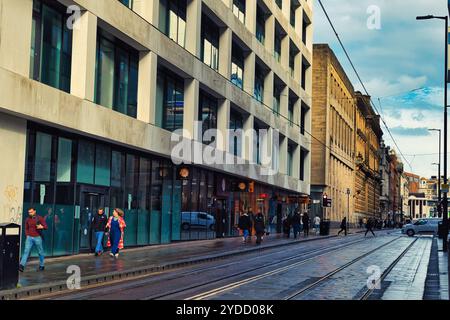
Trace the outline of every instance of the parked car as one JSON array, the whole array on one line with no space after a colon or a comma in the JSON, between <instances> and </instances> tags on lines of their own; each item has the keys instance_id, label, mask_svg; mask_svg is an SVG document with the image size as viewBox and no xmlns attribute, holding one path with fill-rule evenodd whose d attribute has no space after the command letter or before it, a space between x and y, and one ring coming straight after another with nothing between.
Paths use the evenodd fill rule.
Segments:
<instances>
[{"instance_id":1,"label":"parked car","mask_svg":"<svg viewBox=\"0 0 450 320\"><path fill-rule=\"evenodd\" d=\"M212 231L215 230L215 217L210 214L203 212L182 212L182 218L181 225L183 230L188 230L192 228L197 228L208 229Z\"/></svg>"},{"instance_id":2,"label":"parked car","mask_svg":"<svg viewBox=\"0 0 450 320\"><path fill-rule=\"evenodd\" d=\"M415 234L426 233L430 233L436 235L438 234L438 225L442 220L443 219L435 218L423 218L425 219L420 219L411 223L405 224L402 228L402 233L407 235L411 237L415 235Z\"/></svg>"}]
</instances>

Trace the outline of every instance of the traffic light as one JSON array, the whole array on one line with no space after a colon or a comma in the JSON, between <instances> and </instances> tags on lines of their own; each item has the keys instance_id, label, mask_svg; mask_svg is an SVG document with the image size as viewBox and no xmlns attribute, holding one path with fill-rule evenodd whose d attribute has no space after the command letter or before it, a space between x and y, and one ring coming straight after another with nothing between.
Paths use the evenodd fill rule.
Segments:
<instances>
[{"instance_id":1,"label":"traffic light","mask_svg":"<svg viewBox=\"0 0 450 320\"><path fill-rule=\"evenodd\" d=\"M323 207L331 207L332 205L332 199L328 198L329 197L325 194L323 195L323 199L322 203Z\"/></svg>"}]
</instances>

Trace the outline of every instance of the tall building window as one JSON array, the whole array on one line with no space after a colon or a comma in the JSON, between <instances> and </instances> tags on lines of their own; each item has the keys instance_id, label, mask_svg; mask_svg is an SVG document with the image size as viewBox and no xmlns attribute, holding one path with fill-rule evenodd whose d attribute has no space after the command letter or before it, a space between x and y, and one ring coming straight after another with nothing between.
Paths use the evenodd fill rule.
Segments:
<instances>
[{"instance_id":1,"label":"tall building window","mask_svg":"<svg viewBox=\"0 0 450 320\"><path fill-rule=\"evenodd\" d=\"M254 163L258 164L256 165L261 165L261 153L260 146L261 148L260 141L260 126L256 123L254 123L254 135L253 139L254 139L253 145L254 149L254 158L253 156Z\"/></svg>"},{"instance_id":2,"label":"tall building window","mask_svg":"<svg viewBox=\"0 0 450 320\"><path fill-rule=\"evenodd\" d=\"M95 95L96 103L114 110L126 115L136 118L137 114L137 96L138 74L138 67L139 55L137 51L118 40L114 39L100 31L98 32L97 47L96 76Z\"/></svg>"},{"instance_id":3,"label":"tall building window","mask_svg":"<svg viewBox=\"0 0 450 320\"><path fill-rule=\"evenodd\" d=\"M303 12L303 21L302 36L302 40L305 45L307 45L308 41L307 36L308 28L311 24L311 21L305 12Z\"/></svg>"},{"instance_id":4,"label":"tall building window","mask_svg":"<svg viewBox=\"0 0 450 320\"><path fill-rule=\"evenodd\" d=\"M158 71L157 82L156 115L155 124L167 130L172 131L183 128L184 100L184 80L172 72L165 68L160 68Z\"/></svg>"},{"instance_id":5,"label":"tall building window","mask_svg":"<svg viewBox=\"0 0 450 320\"><path fill-rule=\"evenodd\" d=\"M298 7L298 5L295 0L293 0L291 1L290 12L290 22L291 26L295 28L296 22L296 11Z\"/></svg>"},{"instance_id":6,"label":"tall building window","mask_svg":"<svg viewBox=\"0 0 450 320\"><path fill-rule=\"evenodd\" d=\"M282 0L275 0L276 3L279 8L282 9Z\"/></svg>"},{"instance_id":7,"label":"tall building window","mask_svg":"<svg viewBox=\"0 0 450 320\"><path fill-rule=\"evenodd\" d=\"M301 113L301 117L300 130L302 135L306 134L305 133L306 127L306 120L307 114L309 111L309 107L305 104L302 101Z\"/></svg>"},{"instance_id":8,"label":"tall building window","mask_svg":"<svg viewBox=\"0 0 450 320\"><path fill-rule=\"evenodd\" d=\"M203 15L202 20L202 58L203 62L212 68L218 71L219 63L219 39L220 37L219 33L219 29L211 20L207 15Z\"/></svg>"},{"instance_id":9,"label":"tall building window","mask_svg":"<svg viewBox=\"0 0 450 320\"><path fill-rule=\"evenodd\" d=\"M275 85L274 84L274 88L273 105L273 113L277 116L281 115L280 114L280 110L281 94L281 90L279 86Z\"/></svg>"},{"instance_id":10,"label":"tall building window","mask_svg":"<svg viewBox=\"0 0 450 320\"><path fill-rule=\"evenodd\" d=\"M187 0L160 0L160 29L170 38L181 46L185 48L186 28L186 18Z\"/></svg>"},{"instance_id":11,"label":"tall building window","mask_svg":"<svg viewBox=\"0 0 450 320\"><path fill-rule=\"evenodd\" d=\"M244 61L244 55L242 49L237 45L233 43L232 53L231 78L231 82L240 88L243 89L243 83Z\"/></svg>"},{"instance_id":12,"label":"tall building window","mask_svg":"<svg viewBox=\"0 0 450 320\"><path fill-rule=\"evenodd\" d=\"M307 80L307 73L310 67L310 66L309 62L305 59L303 57L302 64L302 74L301 85L304 90L306 90Z\"/></svg>"},{"instance_id":13,"label":"tall building window","mask_svg":"<svg viewBox=\"0 0 450 320\"><path fill-rule=\"evenodd\" d=\"M217 129L217 119L218 101L217 99L202 91L201 90L199 99L200 103L199 110L199 118L198 116L199 121L202 121L202 137L204 137L205 132L210 129ZM206 141L204 138L203 141L206 145L207 144L213 143L214 139L213 137L212 141Z\"/></svg>"},{"instance_id":14,"label":"tall building window","mask_svg":"<svg viewBox=\"0 0 450 320\"><path fill-rule=\"evenodd\" d=\"M254 95L255 99L261 102L263 102L264 86L264 76L262 71L258 65L256 65L255 68L255 82Z\"/></svg>"},{"instance_id":15,"label":"tall building window","mask_svg":"<svg viewBox=\"0 0 450 320\"><path fill-rule=\"evenodd\" d=\"M245 0L233 0L233 12L236 17L243 23L245 23Z\"/></svg>"},{"instance_id":16,"label":"tall building window","mask_svg":"<svg viewBox=\"0 0 450 320\"><path fill-rule=\"evenodd\" d=\"M265 41L265 23L266 21L265 14L259 6L257 8L256 27L256 37L260 43L264 45Z\"/></svg>"},{"instance_id":17,"label":"tall building window","mask_svg":"<svg viewBox=\"0 0 450 320\"><path fill-rule=\"evenodd\" d=\"M300 52L299 50L292 41L290 41L289 56L289 67L291 75L291 77L294 77L295 75L295 59L299 53Z\"/></svg>"},{"instance_id":18,"label":"tall building window","mask_svg":"<svg viewBox=\"0 0 450 320\"><path fill-rule=\"evenodd\" d=\"M133 0L119 0L119 2L120 2L126 6L131 9L133 8Z\"/></svg>"},{"instance_id":19,"label":"tall building window","mask_svg":"<svg viewBox=\"0 0 450 320\"><path fill-rule=\"evenodd\" d=\"M288 117L289 125L292 127L294 123L294 111L295 101L293 99L289 99L288 110Z\"/></svg>"},{"instance_id":20,"label":"tall building window","mask_svg":"<svg viewBox=\"0 0 450 320\"><path fill-rule=\"evenodd\" d=\"M301 149L300 154L300 180L303 181L305 180L305 170L306 158L308 154L308 151Z\"/></svg>"},{"instance_id":21,"label":"tall building window","mask_svg":"<svg viewBox=\"0 0 450 320\"><path fill-rule=\"evenodd\" d=\"M281 43L282 41L280 35L279 37L279 32L275 32L274 50L274 55L275 59L279 62L281 61Z\"/></svg>"},{"instance_id":22,"label":"tall building window","mask_svg":"<svg viewBox=\"0 0 450 320\"><path fill-rule=\"evenodd\" d=\"M290 176L294 175L293 174L293 161L295 148L294 145L290 144L288 144L288 149L287 166L287 174Z\"/></svg>"},{"instance_id":23,"label":"tall building window","mask_svg":"<svg viewBox=\"0 0 450 320\"><path fill-rule=\"evenodd\" d=\"M235 132L230 132L229 141L229 147L230 153L241 158L242 154L242 134L241 130L243 129L243 116L238 112L234 110L231 110L230 115L230 122L229 129Z\"/></svg>"},{"instance_id":24,"label":"tall building window","mask_svg":"<svg viewBox=\"0 0 450 320\"><path fill-rule=\"evenodd\" d=\"M32 29L31 46L30 69L30 78L66 92L70 92L71 65L72 43L72 30L68 29L66 23L68 15L64 6L55 1L49 1L33 0L33 7Z\"/></svg>"}]
</instances>

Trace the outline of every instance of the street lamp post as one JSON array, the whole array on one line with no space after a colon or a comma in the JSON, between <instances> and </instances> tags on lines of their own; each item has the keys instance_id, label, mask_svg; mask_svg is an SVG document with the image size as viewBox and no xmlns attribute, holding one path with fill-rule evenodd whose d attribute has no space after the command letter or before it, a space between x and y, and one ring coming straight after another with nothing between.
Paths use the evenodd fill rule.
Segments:
<instances>
[{"instance_id":1,"label":"street lamp post","mask_svg":"<svg viewBox=\"0 0 450 320\"><path fill-rule=\"evenodd\" d=\"M428 15L426 16L419 16L415 18L418 20L422 20L439 19L445 21L445 62L444 69L445 67L444 86L444 184L448 185L447 184L447 155L448 155L447 151L448 147L447 142L448 138L447 117L447 99L448 91L447 93L448 73L448 16L438 16ZM447 192L444 192L443 199L443 223L444 227L443 242L443 251L447 253L448 247L447 243L448 233L448 203Z\"/></svg>"},{"instance_id":2,"label":"street lamp post","mask_svg":"<svg viewBox=\"0 0 450 320\"><path fill-rule=\"evenodd\" d=\"M438 167L438 179L437 188L438 202L437 209L438 217L440 218L442 217L441 206L441 199L440 176L440 164L438 163L431 164Z\"/></svg>"},{"instance_id":3,"label":"street lamp post","mask_svg":"<svg viewBox=\"0 0 450 320\"><path fill-rule=\"evenodd\" d=\"M351 192L350 188L347 188L347 192L348 204L347 221L346 232L350 231L349 230L350 221L349 223L350 212L350 196Z\"/></svg>"},{"instance_id":4,"label":"street lamp post","mask_svg":"<svg viewBox=\"0 0 450 320\"><path fill-rule=\"evenodd\" d=\"M441 218L442 216L442 204L441 185L441 129L429 129L429 131L435 131L439 132L439 153L438 172L438 217Z\"/></svg>"}]
</instances>

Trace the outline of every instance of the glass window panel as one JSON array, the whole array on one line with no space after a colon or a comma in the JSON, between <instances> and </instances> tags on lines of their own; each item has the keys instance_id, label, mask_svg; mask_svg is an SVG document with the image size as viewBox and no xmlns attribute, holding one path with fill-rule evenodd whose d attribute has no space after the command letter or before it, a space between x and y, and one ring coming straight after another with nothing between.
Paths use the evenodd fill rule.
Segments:
<instances>
[{"instance_id":1,"label":"glass window panel","mask_svg":"<svg viewBox=\"0 0 450 320\"><path fill-rule=\"evenodd\" d=\"M137 103L138 81L138 56L132 54L130 57L130 71L129 75L128 94L128 104L127 115L136 118L137 116Z\"/></svg>"},{"instance_id":2,"label":"glass window panel","mask_svg":"<svg viewBox=\"0 0 450 320\"><path fill-rule=\"evenodd\" d=\"M58 148L57 171L57 182L71 182L71 173L72 151L72 141L68 139L62 138L58 138Z\"/></svg>"},{"instance_id":3,"label":"glass window panel","mask_svg":"<svg viewBox=\"0 0 450 320\"><path fill-rule=\"evenodd\" d=\"M186 29L186 23L184 20L180 19L179 18L178 35L178 44L183 47L185 47Z\"/></svg>"},{"instance_id":4,"label":"glass window panel","mask_svg":"<svg viewBox=\"0 0 450 320\"><path fill-rule=\"evenodd\" d=\"M169 11L169 28L168 37L177 42L177 38L178 26L177 28L178 22L178 18L175 12L171 11Z\"/></svg>"},{"instance_id":5,"label":"glass window panel","mask_svg":"<svg viewBox=\"0 0 450 320\"><path fill-rule=\"evenodd\" d=\"M212 56L211 57L212 50L212 46L210 42L206 39L204 39L204 54L203 52L204 57L203 61L206 65L211 66L211 62Z\"/></svg>"},{"instance_id":6,"label":"glass window panel","mask_svg":"<svg viewBox=\"0 0 450 320\"><path fill-rule=\"evenodd\" d=\"M39 132L38 131L36 135L35 170L35 178L34 176L35 181L40 181L45 182L50 181L51 159L52 136L50 135Z\"/></svg>"},{"instance_id":7,"label":"glass window panel","mask_svg":"<svg viewBox=\"0 0 450 320\"><path fill-rule=\"evenodd\" d=\"M111 180L111 151L110 147L97 144L96 150L95 173L95 184L105 186L110 186Z\"/></svg>"},{"instance_id":8,"label":"glass window panel","mask_svg":"<svg viewBox=\"0 0 450 320\"><path fill-rule=\"evenodd\" d=\"M116 98L114 104L114 110L119 112L123 114L127 114L128 96L129 59L129 55L124 49L118 49L118 73L116 79L116 88L115 92L116 94Z\"/></svg>"},{"instance_id":9,"label":"glass window panel","mask_svg":"<svg viewBox=\"0 0 450 320\"><path fill-rule=\"evenodd\" d=\"M115 55L114 48L113 44L109 41L101 37L99 47L98 63L97 88L97 103L108 108L112 108L113 104L114 78L114 65Z\"/></svg>"},{"instance_id":10,"label":"glass window panel","mask_svg":"<svg viewBox=\"0 0 450 320\"><path fill-rule=\"evenodd\" d=\"M61 53L62 45L62 15L55 10L45 5L44 4L42 12L42 21L43 25L42 30L43 39L42 46L42 82L54 87L59 88L60 78Z\"/></svg>"},{"instance_id":11,"label":"glass window panel","mask_svg":"<svg viewBox=\"0 0 450 320\"><path fill-rule=\"evenodd\" d=\"M120 152L114 151L112 153L111 178L111 186L116 187L121 187L122 183L121 184L122 178L122 155Z\"/></svg>"},{"instance_id":12,"label":"glass window panel","mask_svg":"<svg viewBox=\"0 0 450 320\"><path fill-rule=\"evenodd\" d=\"M95 147L94 143L89 142L80 140L78 144L78 154L77 177L77 183L83 183L94 184L94 173L95 151Z\"/></svg>"}]
</instances>

